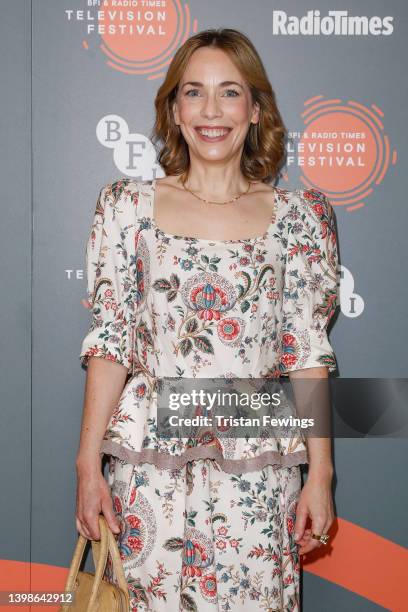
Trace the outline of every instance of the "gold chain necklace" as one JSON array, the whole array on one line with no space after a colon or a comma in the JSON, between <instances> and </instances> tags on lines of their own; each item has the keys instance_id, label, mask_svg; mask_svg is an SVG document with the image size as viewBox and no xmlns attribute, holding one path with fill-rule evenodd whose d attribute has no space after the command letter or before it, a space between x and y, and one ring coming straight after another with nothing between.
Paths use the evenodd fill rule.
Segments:
<instances>
[{"instance_id":1,"label":"gold chain necklace","mask_svg":"<svg viewBox=\"0 0 408 612\"><path fill-rule=\"evenodd\" d=\"M203 198L202 198L196 194L187 187L186 186L184 181L181 181L184 188L184 189L188 191L193 195L202 201L207 203L211 203L219 205L222 205L236 201L238 199L243 195L247 194L249 190L252 183L250 182L249 181L248 187L246 191L231 199L224 202L218 202L207 200Z\"/></svg>"}]
</instances>

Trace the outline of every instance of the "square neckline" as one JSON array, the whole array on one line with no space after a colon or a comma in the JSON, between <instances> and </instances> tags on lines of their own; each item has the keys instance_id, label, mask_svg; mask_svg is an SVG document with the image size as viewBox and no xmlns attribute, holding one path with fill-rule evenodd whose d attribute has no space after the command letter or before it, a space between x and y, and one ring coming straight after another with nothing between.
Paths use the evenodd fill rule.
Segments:
<instances>
[{"instance_id":1,"label":"square neckline","mask_svg":"<svg viewBox=\"0 0 408 612\"><path fill-rule=\"evenodd\" d=\"M150 216L151 222L154 227L159 233L168 238L179 239L209 244L236 244L244 242L247 243L259 241L264 241L268 236L273 225L275 225L277 209L277 190L274 186L274 204L270 222L264 233L255 237L235 239L210 239L191 236L185 236L166 232L157 225L154 215L155 201L155 197L157 178L153 178L150 183L151 189Z\"/></svg>"}]
</instances>

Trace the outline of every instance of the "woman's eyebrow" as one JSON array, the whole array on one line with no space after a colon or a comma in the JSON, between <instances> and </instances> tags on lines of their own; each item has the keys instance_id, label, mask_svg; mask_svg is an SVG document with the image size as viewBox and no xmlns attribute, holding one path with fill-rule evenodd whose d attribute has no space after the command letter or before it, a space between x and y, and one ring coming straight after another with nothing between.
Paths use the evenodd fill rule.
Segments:
<instances>
[{"instance_id":1,"label":"woman's eyebrow","mask_svg":"<svg viewBox=\"0 0 408 612\"><path fill-rule=\"evenodd\" d=\"M222 86L236 85L242 88L243 88L241 84L237 82L233 81L223 81L218 85L224 87ZM187 81L189 82L185 82L182 86L182 88L187 85L191 85L194 86L199 87L203 86L203 83L196 81Z\"/></svg>"}]
</instances>

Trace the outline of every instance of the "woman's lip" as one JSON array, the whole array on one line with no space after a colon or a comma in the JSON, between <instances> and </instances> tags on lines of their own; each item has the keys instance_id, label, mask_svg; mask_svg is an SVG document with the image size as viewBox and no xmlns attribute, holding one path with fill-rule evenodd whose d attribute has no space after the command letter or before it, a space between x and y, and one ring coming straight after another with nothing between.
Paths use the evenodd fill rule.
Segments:
<instances>
[{"instance_id":1,"label":"woman's lip","mask_svg":"<svg viewBox=\"0 0 408 612\"><path fill-rule=\"evenodd\" d=\"M228 127L218 126L209 127L203 126L197 126L193 129L200 130L200 129L213 130L227 130L229 131L233 128Z\"/></svg>"},{"instance_id":2,"label":"woman's lip","mask_svg":"<svg viewBox=\"0 0 408 612\"><path fill-rule=\"evenodd\" d=\"M207 143L213 143L220 142L227 138L231 131L231 128L226 129L225 133L221 135L213 137L208 136L204 134L197 128L195 128L197 132L197 134L200 140ZM219 128L217 129L221 129L223 128Z\"/></svg>"}]
</instances>

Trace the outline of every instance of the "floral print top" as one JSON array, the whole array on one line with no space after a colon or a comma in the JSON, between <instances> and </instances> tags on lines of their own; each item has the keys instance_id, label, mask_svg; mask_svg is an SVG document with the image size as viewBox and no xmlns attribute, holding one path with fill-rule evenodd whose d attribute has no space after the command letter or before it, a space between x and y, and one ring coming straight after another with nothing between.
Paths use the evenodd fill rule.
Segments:
<instances>
[{"instance_id":1,"label":"floral print top","mask_svg":"<svg viewBox=\"0 0 408 612\"><path fill-rule=\"evenodd\" d=\"M195 439L167 440L157 434L157 389L154 382L161 377L279 378L294 370L320 366L336 370L336 360L327 335L327 326L336 308L338 255L333 209L326 196L318 190L275 188L275 214L264 236L238 240L213 240L174 235L164 232L154 222L155 179L142 181L123 178L103 187L100 192L86 250L87 294L92 310L92 324L82 343L79 359L87 367L89 357L96 356L117 362L129 369L128 379L118 403L115 407L102 442L101 451L136 464L147 461L161 468L178 468L191 459L212 458L227 472L240 473L262 468L265 464L294 465L309 462L304 437L272 438L219 438L207 432Z\"/></svg>"}]
</instances>

